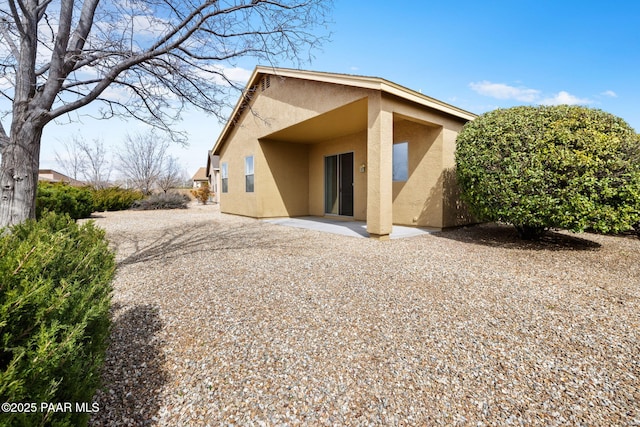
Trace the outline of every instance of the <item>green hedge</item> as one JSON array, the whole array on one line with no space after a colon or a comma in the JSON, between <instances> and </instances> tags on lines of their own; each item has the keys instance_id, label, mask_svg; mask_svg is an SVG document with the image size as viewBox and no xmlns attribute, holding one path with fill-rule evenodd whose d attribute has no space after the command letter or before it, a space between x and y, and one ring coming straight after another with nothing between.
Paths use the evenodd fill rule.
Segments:
<instances>
[{"instance_id":1,"label":"green hedge","mask_svg":"<svg viewBox=\"0 0 640 427\"><path fill-rule=\"evenodd\" d=\"M109 311L115 260L104 238L104 232L90 222L79 226L68 216L45 213L39 221L31 220L0 233L0 403L36 403L36 413L4 412L0 417L0 426L69 425L85 425L90 414L76 411L75 404L85 403L91 408L92 398L98 386L106 348L110 325ZM74 411L52 412L41 411L42 402L57 404L71 403Z\"/></svg>"},{"instance_id":2,"label":"green hedge","mask_svg":"<svg viewBox=\"0 0 640 427\"><path fill-rule=\"evenodd\" d=\"M102 189L97 189L93 191L94 211L110 211L125 210L131 208L134 202L143 198L144 196L140 191L128 189L123 189L119 187L110 187Z\"/></svg>"},{"instance_id":3,"label":"green hedge","mask_svg":"<svg viewBox=\"0 0 640 427\"><path fill-rule=\"evenodd\" d=\"M67 214L74 219L87 218L95 211L113 211L129 209L137 201L144 197L140 191L112 187L101 189L94 189L90 187L75 187L62 183L55 183L39 182L36 203L36 214L38 218L46 211L55 212L61 214Z\"/></svg>"},{"instance_id":4,"label":"green hedge","mask_svg":"<svg viewBox=\"0 0 640 427\"><path fill-rule=\"evenodd\" d=\"M88 218L94 210L94 202L91 188L85 187L75 187L62 183L55 183L39 182L36 201L36 215L39 219L45 211L49 211L63 214L67 214L73 219Z\"/></svg>"}]
</instances>

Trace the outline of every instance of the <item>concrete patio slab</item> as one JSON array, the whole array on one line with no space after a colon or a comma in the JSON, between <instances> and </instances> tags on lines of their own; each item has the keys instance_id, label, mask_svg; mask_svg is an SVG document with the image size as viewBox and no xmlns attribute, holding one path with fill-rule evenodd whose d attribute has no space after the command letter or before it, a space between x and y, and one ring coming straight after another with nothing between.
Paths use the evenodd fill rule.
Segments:
<instances>
[{"instance_id":1,"label":"concrete patio slab","mask_svg":"<svg viewBox=\"0 0 640 427\"><path fill-rule=\"evenodd\" d=\"M285 218L265 219L263 221L273 224L312 230L360 238L368 238L369 234L366 229L366 223L362 221L353 221L334 219L323 217L306 216L308 217ZM431 233L437 231L434 229L429 229L394 225L390 237L392 239L412 237Z\"/></svg>"}]
</instances>

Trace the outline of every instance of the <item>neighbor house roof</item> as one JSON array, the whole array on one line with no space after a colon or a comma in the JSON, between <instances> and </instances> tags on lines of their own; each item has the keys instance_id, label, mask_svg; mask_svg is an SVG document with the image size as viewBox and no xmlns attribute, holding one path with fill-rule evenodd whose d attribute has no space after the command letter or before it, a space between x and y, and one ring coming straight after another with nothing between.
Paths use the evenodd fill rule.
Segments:
<instances>
[{"instance_id":1,"label":"neighbor house roof","mask_svg":"<svg viewBox=\"0 0 640 427\"><path fill-rule=\"evenodd\" d=\"M84 182L74 179L68 176L54 170L50 169L39 169L38 176L39 181L55 183L62 182L74 186L84 186L85 184Z\"/></svg>"},{"instance_id":2,"label":"neighbor house roof","mask_svg":"<svg viewBox=\"0 0 640 427\"><path fill-rule=\"evenodd\" d=\"M206 167L200 167L194 175L192 179L194 181L206 181L208 180L206 172Z\"/></svg>"},{"instance_id":3,"label":"neighbor house roof","mask_svg":"<svg viewBox=\"0 0 640 427\"><path fill-rule=\"evenodd\" d=\"M243 94L238 101L231 115L212 150L214 154L219 154L219 149L237 121L232 119L241 114L247 106L247 95L250 89L258 84L263 75L268 74L283 77L288 77L349 86L380 91L429 108L466 120L474 120L477 115L449 104L427 96L382 78L335 73L257 66L250 77Z\"/></svg>"}]
</instances>

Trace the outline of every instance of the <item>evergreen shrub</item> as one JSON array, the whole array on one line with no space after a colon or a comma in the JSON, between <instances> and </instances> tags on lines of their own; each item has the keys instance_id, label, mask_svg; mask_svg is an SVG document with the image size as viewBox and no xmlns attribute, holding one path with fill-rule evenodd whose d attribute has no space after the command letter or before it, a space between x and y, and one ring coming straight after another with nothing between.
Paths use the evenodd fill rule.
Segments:
<instances>
[{"instance_id":1,"label":"evergreen shrub","mask_svg":"<svg viewBox=\"0 0 640 427\"><path fill-rule=\"evenodd\" d=\"M118 187L108 187L106 188L93 190L94 210L97 211L110 211L125 210L131 208L134 202L143 198L143 194L139 190L125 189Z\"/></svg>"},{"instance_id":2,"label":"evergreen shrub","mask_svg":"<svg viewBox=\"0 0 640 427\"><path fill-rule=\"evenodd\" d=\"M640 139L633 129L622 119L600 110L576 106L556 106L518 107L491 111L466 124L457 139L456 160L457 178L464 200L478 220L499 221L513 224L522 238L539 238L547 228L559 228L578 232L589 230L605 233L616 233L628 231L640 220Z\"/></svg>"},{"instance_id":3,"label":"evergreen shrub","mask_svg":"<svg viewBox=\"0 0 640 427\"><path fill-rule=\"evenodd\" d=\"M62 183L55 183L39 182L36 200L36 217L40 218L45 211L55 212L61 214L67 214L73 219L88 218L94 210L94 204L92 190L87 187L75 187Z\"/></svg>"},{"instance_id":4,"label":"evergreen shrub","mask_svg":"<svg viewBox=\"0 0 640 427\"><path fill-rule=\"evenodd\" d=\"M110 325L109 311L111 294L111 282L115 268L114 256L108 248L103 232L90 222L79 226L69 216L46 212L39 221L30 220L6 230L0 230L0 402L13 403L33 402L38 406L35 412L4 412L0 418L0 426L71 425L86 425L89 413L76 412L76 402L92 408L92 398L98 386L106 349ZM72 402L74 411L56 412L41 411L40 404Z\"/></svg>"}]
</instances>

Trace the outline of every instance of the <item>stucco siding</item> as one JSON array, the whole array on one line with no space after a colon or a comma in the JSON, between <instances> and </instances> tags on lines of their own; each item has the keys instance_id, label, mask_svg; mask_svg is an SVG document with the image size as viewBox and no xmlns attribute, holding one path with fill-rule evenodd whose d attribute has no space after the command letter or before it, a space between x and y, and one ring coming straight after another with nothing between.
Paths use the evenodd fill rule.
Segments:
<instances>
[{"instance_id":1,"label":"stucco siding","mask_svg":"<svg viewBox=\"0 0 640 427\"><path fill-rule=\"evenodd\" d=\"M299 79L283 78L276 76L270 76L271 86L260 94L253 106L254 111L261 119L261 134L257 137L263 137L277 131L302 122L323 113L330 111L368 96L372 92L364 89L333 84L329 84Z\"/></svg>"},{"instance_id":2,"label":"stucco siding","mask_svg":"<svg viewBox=\"0 0 640 427\"><path fill-rule=\"evenodd\" d=\"M403 119L394 121L394 143L407 142L409 154L408 161L408 177L406 181L393 182L393 224L416 226L435 227L441 227L442 221L442 208L439 198L442 192L439 178L442 165L442 128L429 126Z\"/></svg>"},{"instance_id":3,"label":"stucco siding","mask_svg":"<svg viewBox=\"0 0 640 427\"><path fill-rule=\"evenodd\" d=\"M260 211L260 217L303 216L309 214L309 201L308 197L309 183L309 149L307 145L275 141L260 141L260 148L264 156L265 164L257 173L256 182L260 187L256 189L258 196Z\"/></svg>"},{"instance_id":4,"label":"stucco siding","mask_svg":"<svg viewBox=\"0 0 640 427\"><path fill-rule=\"evenodd\" d=\"M247 193L245 189L245 157L254 155L254 168L256 173L262 169L260 159L263 156L258 156L258 142L244 136L242 132L238 132L233 144L224 147L220 153L221 165L226 164L228 172L228 192L220 192L220 203L222 212L246 216L258 217L256 197L256 191L259 191L260 183L256 182L254 193Z\"/></svg>"}]
</instances>

